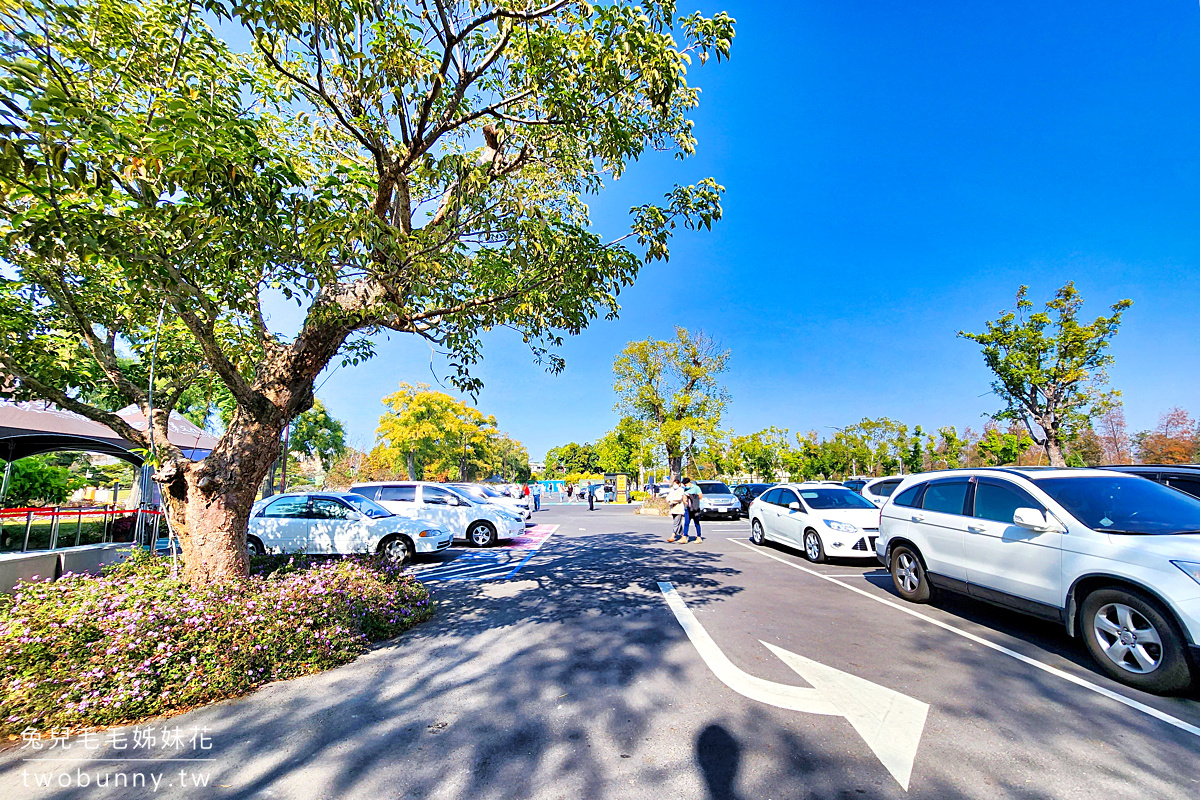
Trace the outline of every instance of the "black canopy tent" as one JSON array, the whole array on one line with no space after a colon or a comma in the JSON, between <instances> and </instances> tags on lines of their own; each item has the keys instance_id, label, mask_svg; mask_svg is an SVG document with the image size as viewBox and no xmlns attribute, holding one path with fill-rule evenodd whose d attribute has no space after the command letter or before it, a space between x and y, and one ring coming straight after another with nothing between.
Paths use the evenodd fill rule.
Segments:
<instances>
[{"instance_id":1,"label":"black canopy tent","mask_svg":"<svg viewBox=\"0 0 1200 800\"><path fill-rule=\"evenodd\" d=\"M25 457L51 452L78 451L98 453L119 458L137 467L143 466L144 458L136 452L141 446L121 437L108 427L77 414L41 401L16 403L0 401L0 460L5 461L4 480L0 487L0 503L2 503L12 462ZM217 440L176 412L171 413L169 423L169 438L171 443L181 448L186 456L194 460L202 459L216 446ZM146 429L146 418L136 406L130 406L116 413L136 429Z\"/></svg>"}]
</instances>

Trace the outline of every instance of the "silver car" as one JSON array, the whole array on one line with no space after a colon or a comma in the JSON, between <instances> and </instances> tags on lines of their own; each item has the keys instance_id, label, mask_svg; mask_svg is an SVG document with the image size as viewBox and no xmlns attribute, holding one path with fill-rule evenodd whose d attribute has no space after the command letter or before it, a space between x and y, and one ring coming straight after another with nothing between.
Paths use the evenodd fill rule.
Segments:
<instances>
[{"instance_id":1,"label":"silver car","mask_svg":"<svg viewBox=\"0 0 1200 800\"><path fill-rule=\"evenodd\" d=\"M708 517L723 518L736 520L740 518L741 510L741 501L733 493L727 485L719 481L695 481L702 494L700 502L699 514L701 518Z\"/></svg>"}]
</instances>

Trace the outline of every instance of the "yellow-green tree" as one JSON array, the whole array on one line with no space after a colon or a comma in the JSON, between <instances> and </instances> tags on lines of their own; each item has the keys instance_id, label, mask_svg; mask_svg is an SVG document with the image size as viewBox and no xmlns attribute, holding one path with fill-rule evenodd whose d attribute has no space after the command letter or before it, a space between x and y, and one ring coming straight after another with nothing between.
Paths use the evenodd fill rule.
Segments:
<instances>
[{"instance_id":1,"label":"yellow-green tree","mask_svg":"<svg viewBox=\"0 0 1200 800\"><path fill-rule=\"evenodd\" d=\"M1066 283L1045 306L1045 311L1030 313L1035 304L1028 299L1028 286L1019 287L1015 310L1003 312L996 320L986 322L986 333L959 332L959 336L980 343L987 366L994 372L993 391L1006 405L994 418L1023 423L1033 442L1045 449L1052 466L1064 467L1066 443L1108 409L1120 393L1107 390L1107 367L1114 360L1108 352L1112 337L1116 335L1124 311L1132 305L1132 300L1121 300L1111 306L1111 316L1099 316L1090 324L1079 323L1083 302L1072 281Z\"/></svg>"},{"instance_id":2,"label":"yellow-green tree","mask_svg":"<svg viewBox=\"0 0 1200 800\"><path fill-rule=\"evenodd\" d=\"M717 378L727 369L729 353L702 332L692 333L677 325L675 340L647 340L630 342L614 361L615 389L618 399L616 410L643 423L648 437L666 450L670 474L681 476L684 451L695 447L697 441L704 442L718 436L721 417L729 395Z\"/></svg>"},{"instance_id":3,"label":"yellow-green tree","mask_svg":"<svg viewBox=\"0 0 1200 800\"><path fill-rule=\"evenodd\" d=\"M459 480L471 480L484 471L499 471L507 477L522 479L529 476L528 453L520 442L499 431L496 418L444 392L431 390L428 385L401 383L397 392L382 399L390 410L381 417L376 432L376 446L370 455L370 462L378 469L390 463L397 472L402 464L411 480L455 478Z\"/></svg>"}]
</instances>

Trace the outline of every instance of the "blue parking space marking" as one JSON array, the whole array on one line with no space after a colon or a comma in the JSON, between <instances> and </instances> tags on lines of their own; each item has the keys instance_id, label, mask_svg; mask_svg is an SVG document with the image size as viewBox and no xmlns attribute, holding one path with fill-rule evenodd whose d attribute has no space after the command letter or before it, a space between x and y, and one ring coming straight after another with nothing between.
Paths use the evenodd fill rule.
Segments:
<instances>
[{"instance_id":1,"label":"blue parking space marking","mask_svg":"<svg viewBox=\"0 0 1200 800\"><path fill-rule=\"evenodd\" d=\"M416 569L411 572L417 579L425 582L459 580L466 581L482 581L507 580L516 575L558 527L557 525L538 525L507 547L463 552L451 560Z\"/></svg>"}]
</instances>

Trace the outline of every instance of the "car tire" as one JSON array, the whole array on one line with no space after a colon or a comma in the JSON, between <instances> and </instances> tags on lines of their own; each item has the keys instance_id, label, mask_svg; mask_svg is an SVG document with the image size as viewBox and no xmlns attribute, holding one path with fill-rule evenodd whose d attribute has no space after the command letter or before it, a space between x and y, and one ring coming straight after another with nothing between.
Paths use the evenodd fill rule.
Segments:
<instances>
[{"instance_id":1,"label":"car tire","mask_svg":"<svg viewBox=\"0 0 1200 800\"><path fill-rule=\"evenodd\" d=\"M904 545L898 545L892 549L889 560L890 570L895 588L902 598L912 603L927 603L932 597L932 588L928 580L925 568L918 553L913 549Z\"/></svg>"},{"instance_id":2,"label":"car tire","mask_svg":"<svg viewBox=\"0 0 1200 800\"><path fill-rule=\"evenodd\" d=\"M476 547L488 547L493 545L497 540L496 530L491 523L484 521L475 521L468 529L468 539L471 544Z\"/></svg>"},{"instance_id":3,"label":"car tire","mask_svg":"<svg viewBox=\"0 0 1200 800\"><path fill-rule=\"evenodd\" d=\"M250 559L252 558L266 554L266 550L261 540L257 537L252 535L248 535L247 540L247 548Z\"/></svg>"},{"instance_id":4,"label":"car tire","mask_svg":"<svg viewBox=\"0 0 1200 800\"><path fill-rule=\"evenodd\" d=\"M804 552L805 558L814 563L824 563L826 560L825 552L819 535L815 530L810 528L805 531L803 539L804 543Z\"/></svg>"},{"instance_id":5,"label":"car tire","mask_svg":"<svg viewBox=\"0 0 1200 800\"><path fill-rule=\"evenodd\" d=\"M410 541L405 536L394 534L383 539L378 545L377 552L384 560L403 566L407 564L412 560L414 549Z\"/></svg>"},{"instance_id":6,"label":"car tire","mask_svg":"<svg viewBox=\"0 0 1200 800\"><path fill-rule=\"evenodd\" d=\"M1182 692L1192 684L1192 677L1182 639L1176 627L1159 603L1135 591L1112 586L1092 591L1083 601L1080 610L1080 626L1087 649L1102 670L1115 679L1145 691L1161 694Z\"/></svg>"},{"instance_id":7,"label":"car tire","mask_svg":"<svg viewBox=\"0 0 1200 800\"><path fill-rule=\"evenodd\" d=\"M752 543L758 546L764 546L767 542L762 524L760 520L756 519L752 523L752 529L750 539Z\"/></svg>"}]
</instances>

